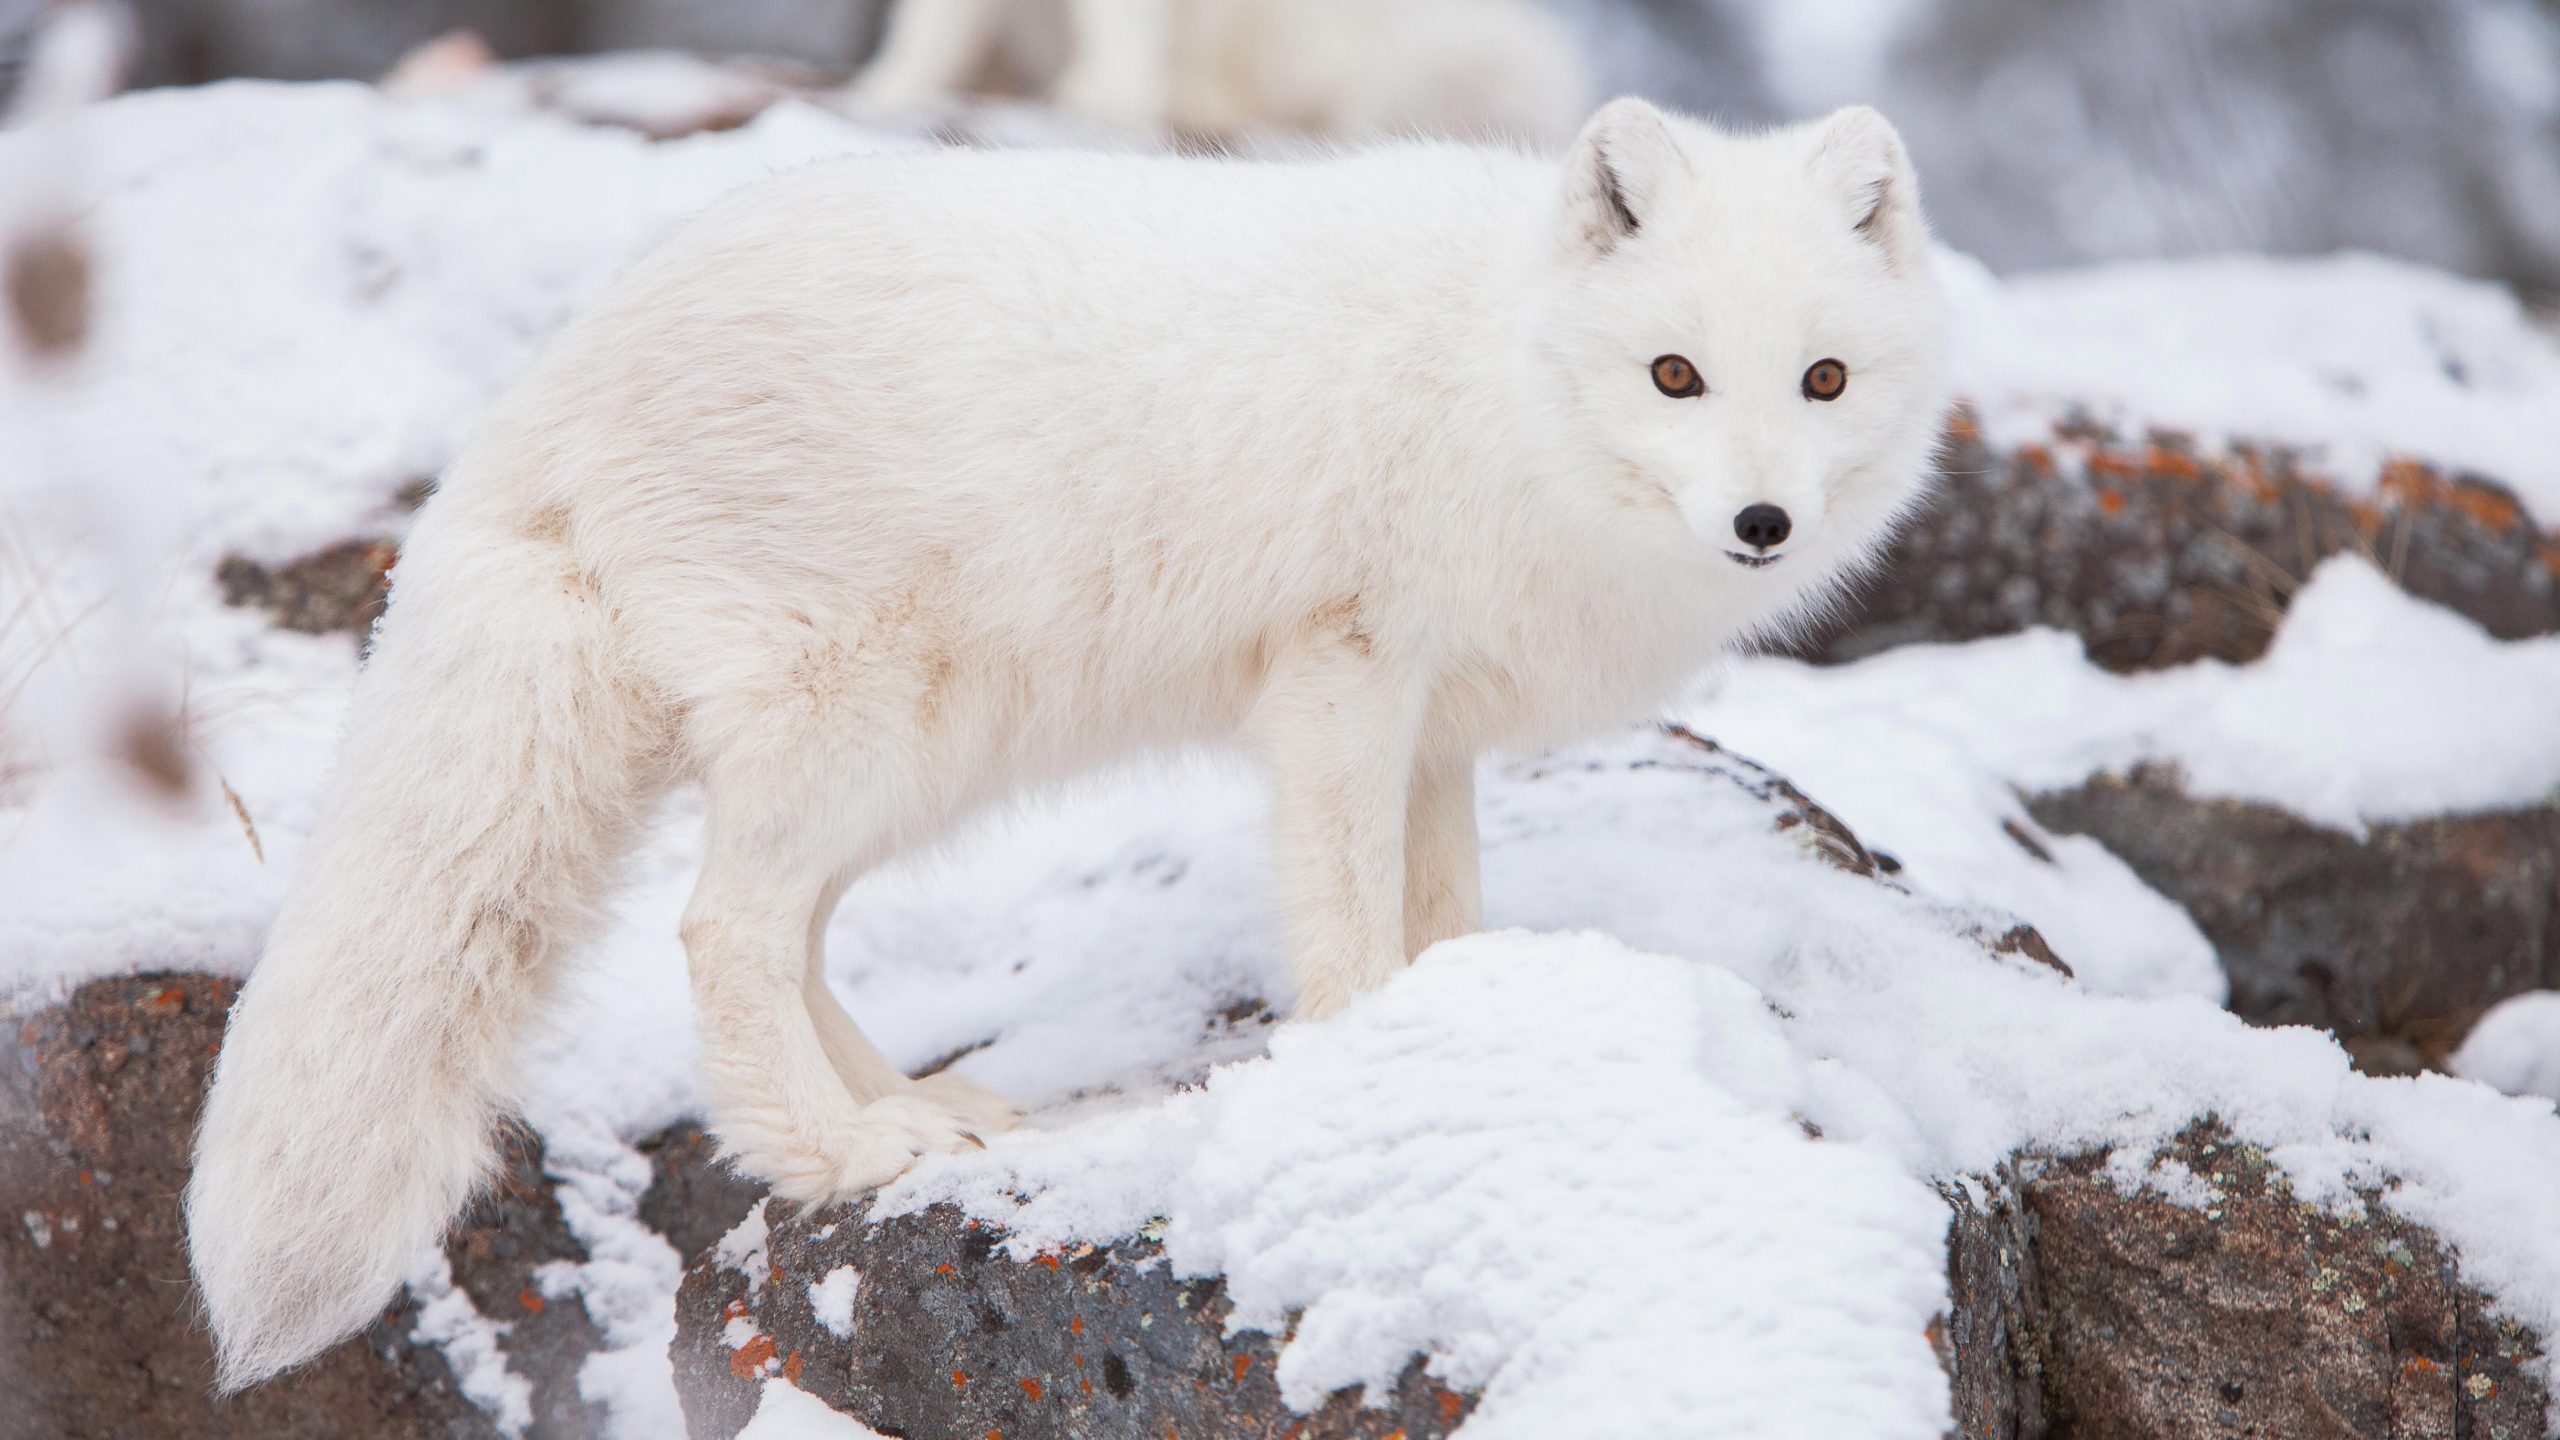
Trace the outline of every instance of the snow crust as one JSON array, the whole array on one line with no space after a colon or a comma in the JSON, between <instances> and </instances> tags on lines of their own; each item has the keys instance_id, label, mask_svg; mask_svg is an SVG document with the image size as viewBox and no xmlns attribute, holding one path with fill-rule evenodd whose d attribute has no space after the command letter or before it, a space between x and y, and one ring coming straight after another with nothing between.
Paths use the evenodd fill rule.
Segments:
<instances>
[{"instance_id":1,"label":"snow crust","mask_svg":"<svg viewBox=\"0 0 2560 1440\"><path fill-rule=\"evenodd\" d=\"M813 1313L824 1328L837 1339L850 1339L854 1326L852 1308L859 1288L860 1274L854 1267L844 1266L832 1270L808 1287Z\"/></svg>"},{"instance_id":2,"label":"snow crust","mask_svg":"<svg viewBox=\"0 0 2560 1440\"><path fill-rule=\"evenodd\" d=\"M1293 1400L1391 1377L1413 1350L1487 1398L1466 1434L1677 1433L1936 1436L1947 1398L1923 1332L1945 1302L1940 1184L2030 1147L2117 1146L2126 1182L2194 1195L2150 1150L2210 1111L2317 1199L2396 1180L2389 1202L2459 1245L2468 1272L2546 1336L2560 1332L2560 1118L2467 1081L2364 1079L2317 1033L2248 1030L2216 1007L2223 981L2193 923L2092 841L2037 832L2015 793L2147 761L2175 763L2195 790L2277 803L2337 827L2539 799L2560 784L2560 642L2499 643L2341 560L2315 574L2266 660L2127 679L2098 672L2058 634L1895 652L1839 671L1744 660L1683 710L1691 724L1775 765L1904 865L1901 890L1827 869L1779 834L1736 767L1650 733L1486 767L1480 791L1491 934L1449 944L1332 1023L1291 1026L1260 857L1258 785L1211 762L1095 781L992 819L949 849L865 878L829 930L831 980L894 1060L912 1067L965 1048L958 1069L1038 1109L1032 1131L917 1172L886 1203L955 1199L1035 1245L1120 1234L1161 1215L1174 1264L1227 1274L1249 1324L1305 1311L1281 1377ZM359 86L238 84L124 97L80 115L102 290L97 343L69 377L0 369L0 618L0 742L38 767L0 802L0 995L32 1007L88 975L163 966L244 972L306 834L357 659L344 637L289 636L219 602L212 566L401 530L400 489L431 475L540 339L654 233L726 188L825 154L909 145L788 101L742 129L663 144L483 104L393 103ZM2560 361L2520 312L2464 281L2351 258L2122 269L2003 283L1951 260L1968 388L1996 433L2029 434L2080 401L2148 422L2322 445L2346 484L2397 452L2492 470L2548 517L2560 514ZM580 1380L626 1437L674 1433L667 1345L680 1258L636 1219L648 1167L629 1143L699 1108L677 917L697 856L693 802L679 796L632 864L616 927L524 1059L526 1106L587 1262L545 1270L544 1293L579 1295L607 1337ZM178 803L133 794L91 754L88 680L113 662L151 666L187 698L187 744L205 772ZM527 1404L494 1326L421 1257L422 1328L502 1419ZM2511 1089L2547 1021L2494 1015L2457 1068ZM2082 974L2073 986L1966 937L2032 919ZM815 1402L776 1384L757 1423L783 1425ZM0 134L0 170L29 162L26 136Z\"/></svg>"}]
</instances>

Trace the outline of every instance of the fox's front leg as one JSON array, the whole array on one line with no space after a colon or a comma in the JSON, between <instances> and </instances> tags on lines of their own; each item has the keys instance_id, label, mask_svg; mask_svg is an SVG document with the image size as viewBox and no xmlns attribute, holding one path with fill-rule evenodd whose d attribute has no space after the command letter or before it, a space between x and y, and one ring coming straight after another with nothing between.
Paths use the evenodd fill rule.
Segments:
<instances>
[{"instance_id":1,"label":"fox's front leg","mask_svg":"<svg viewBox=\"0 0 2560 1440\"><path fill-rule=\"evenodd\" d=\"M1447 750L1426 746L1414 766L1407 806L1404 901L1405 950L1409 959L1441 941L1476 932L1481 928L1481 889L1474 787L1475 756L1467 749Z\"/></svg>"},{"instance_id":2,"label":"fox's front leg","mask_svg":"<svg viewBox=\"0 0 2560 1440\"><path fill-rule=\"evenodd\" d=\"M917 110L948 99L972 81L995 42L1004 0L902 0L891 10L878 52L853 82L853 95L866 104L884 110Z\"/></svg>"},{"instance_id":3,"label":"fox's front leg","mask_svg":"<svg viewBox=\"0 0 2560 1440\"><path fill-rule=\"evenodd\" d=\"M1412 685L1374 654L1374 644L1348 620L1322 625L1278 662L1254 717L1273 785L1276 869L1301 1017L1322 1018L1388 978L1407 959L1405 909L1407 803L1421 706Z\"/></svg>"},{"instance_id":4,"label":"fox's front leg","mask_svg":"<svg viewBox=\"0 0 2560 1440\"><path fill-rule=\"evenodd\" d=\"M1070 58L1054 86L1053 99L1066 111L1097 123L1130 130L1156 130L1164 126L1168 110L1174 21L1169 0L1069 0Z\"/></svg>"}]
</instances>

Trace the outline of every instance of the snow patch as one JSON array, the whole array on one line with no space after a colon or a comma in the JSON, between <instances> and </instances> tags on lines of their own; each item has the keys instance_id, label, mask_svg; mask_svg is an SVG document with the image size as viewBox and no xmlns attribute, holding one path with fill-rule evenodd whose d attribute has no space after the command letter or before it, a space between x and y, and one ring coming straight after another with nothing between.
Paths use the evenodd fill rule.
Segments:
<instances>
[{"instance_id":1,"label":"snow patch","mask_svg":"<svg viewBox=\"0 0 2560 1440\"><path fill-rule=\"evenodd\" d=\"M410 1335L412 1342L434 1345L442 1351L460 1389L505 1434L518 1437L532 1424L531 1383L508 1367L503 1342L512 1327L487 1318L453 1280L450 1264L440 1247L421 1255L404 1280L419 1311Z\"/></svg>"},{"instance_id":2,"label":"snow patch","mask_svg":"<svg viewBox=\"0 0 2560 1440\"><path fill-rule=\"evenodd\" d=\"M742 1274L747 1280L749 1301L759 1297L771 1268L768 1252L769 1226L766 1212L771 1200L767 1197L759 1199L753 1209L717 1242L712 1255L718 1264Z\"/></svg>"},{"instance_id":3,"label":"snow patch","mask_svg":"<svg viewBox=\"0 0 2560 1440\"><path fill-rule=\"evenodd\" d=\"M2507 998L2483 1015L2447 1064L2451 1072L2511 1095L2560 1100L2560 991L2537 991Z\"/></svg>"},{"instance_id":4,"label":"snow patch","mask_svg":"<svg viewBox=\"0 0 2560 1440\"><path fill-rule=\"evenodd\" d=\"M811 1305L816 1319L830 1334L841 1340L850 1338L854 1327L853 1308L861 1277L855 1267L843 1266L832 1270L808 1286Z\"/></svg>"}]
</instances>

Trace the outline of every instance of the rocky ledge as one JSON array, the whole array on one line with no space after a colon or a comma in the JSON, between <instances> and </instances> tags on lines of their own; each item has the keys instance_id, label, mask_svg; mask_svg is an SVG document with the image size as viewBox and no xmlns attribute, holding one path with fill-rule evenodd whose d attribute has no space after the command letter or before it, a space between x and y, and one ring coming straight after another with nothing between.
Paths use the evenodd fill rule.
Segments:
<instances>
[{"instance_id":1,"label":"rocky ledge","mask_svg":"<svg viewBox=\"0 0 2560 1440\"><path fill-rule=\"evenodd\" d=\"M1945 1184L1950 1309L1932 1329L1962 1440L2221 1440L2238 1437L2532 1438L2543 1434L2550 1401L2537 1377L2542 1340L2493 1312L2448 1246L2364 1193L2352 1206L2314 1205L2293 1195L2266 1155L2202 1117L2154 1162L2200 1192L2175 1198L2120 1180L2101 1153L2019 1154L1993 1174ZM1021 1257L999 1232L946 1204L876 1219L862 1205L804 1210L771 1200L726 1243L696 1256L680 1292L674 1357L692 1437L737 1435L777 1377L885 1436L1103 1440L1232 1435L1285 1440L1420 1440L1452 1433L1476 1398L1435 1384L1418 1355L1376 1407L1347 1391L1302 1414L1281 1405L1273 1364L1287 1336L1227 1329L1233 1308L1218 1277L1178 1277L1148 1234ZM1677 729L1691 769L1746 793L1816 861L1890 885L1892 865L1784 779ZM2060 966L2038 935L2023 925L1978 934L1985 951Z\"/></svg>"},{"instance_id":2,"label":"rocky ledge","mask_svg":"<svg viewBox=\"0 0 2560 1440\"><path fill-rule=\"evenodd\" d=\"M2174 1198L2128 1185L2098 1154L2018 1154L1995 1173L1945 1184L1950 1307L1932 1330L1967 1440L2099 1437L2362 1436L2528 1440L2545 1432L2539 1337L2494 1314L2449 1246L2367 1195L2344 1209L2294 1197L2263 1155L2201 1117L2167 1156L2198 1192ZM1440 1386L1416 1355L1390 1396L1337 1395L1307 1413L1282 1404L1275 1367L1287 1335L1226 1330L1232 1308L1217 1276L1176 1276L1149 1234L1018 1258L999 1233L946 1206L873 1220L858 1207L799 1212L719 1170L699 1132L677 1131L646 1144L655 1177L640 1218L689 1258L672 1356L692 1435L736 1435L775 1376L891 1437L1226 1436L1427 1440L1462 1425L1475 1398ZM472 1400L416 1297L405 1297L364 1334L288 1377L226 1401L209 1395L209 1353L188 1290L178 1214L195 1115L235 987L204 975L98 980L0 1036L0 1386L0 1436L463 1436L501 1433ZM599 1336L575 1295L545 1293L543 1266L588 1257L562 1216L539 1145L517 1135L501 1180L458 1226L445 1250L459 1298L507 1328L503 1360L531 1394L528 1436L598 1435L603 1421L576 1381ZM1891 886L1894 865L1783 778L1683 731L1637 762L1673 766L1740 797L1817 863ZM1972 931L1989 963L2061 965L2032 929L1987 919ZM2416 871L2372 882L2408 890Z\"/></svg>"}]
</instances>

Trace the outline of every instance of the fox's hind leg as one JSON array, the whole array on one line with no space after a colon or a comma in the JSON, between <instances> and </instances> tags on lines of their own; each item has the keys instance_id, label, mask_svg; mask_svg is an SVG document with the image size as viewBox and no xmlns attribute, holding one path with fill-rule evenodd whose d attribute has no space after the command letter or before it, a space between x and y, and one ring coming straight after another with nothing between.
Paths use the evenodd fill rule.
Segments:
<instances>
[{"instance_id":1,"label":"fox's hind leg","mask_svg":"<svg viewBox=\"0 0 2560 1440\"><path fill-rule=\"evenodd\" d=\"M866 1103L908 1087L947 1105L981 1137L1011 1127L1019 1121L1018 1111L1005 1099L959 1076L944 1072L909 1081L876 1048L832 993L825 979L824 932L846 886L841 880L827 888L811 919L802 994L826 1055L854 1100Z\"/></svg>"},{"instance_id":2,"label":"fox's hind leg","mask_svg":"<svg viewBox=\"0 0 2560 1440\"><path fill-rule=\"evenodd\" d=\"M810 947L851 872L878 857L880 838L893 830L887 795L865 793L860 769L838 769L853 782L810 783L828 775L828 756L803 752L786 764L732 765L712 776L707 860L683 922L715 1130L732 1159L788 1199L815 1203L849 1196L893 1178L922 1154L970 1147L1010 1116L974 1087L910 1082L890 1067L820 985L812 995Z\"/></svg>"}]
</instances>

